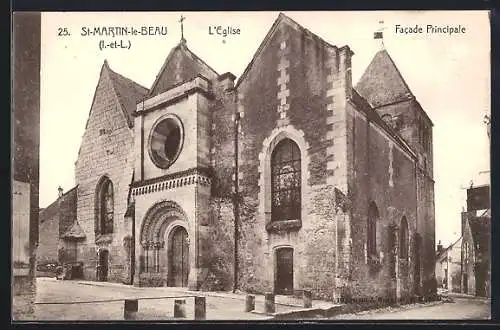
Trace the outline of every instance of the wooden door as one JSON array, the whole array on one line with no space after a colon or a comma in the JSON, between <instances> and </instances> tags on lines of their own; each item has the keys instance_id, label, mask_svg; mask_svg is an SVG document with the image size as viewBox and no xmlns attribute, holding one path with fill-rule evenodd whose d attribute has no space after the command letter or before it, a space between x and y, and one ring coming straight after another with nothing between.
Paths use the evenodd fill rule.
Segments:
<instances>
[{"instance_id":1,"label":"wooden door","mask_svg":"<svg viewBox=\"0 0 500 330\"><path fill-rule=\"evenodd\" d=\"M106 250L101 250L99 253L98 275L98 280L101 281L107 281L108 275L108 266L109 252Z\"/></svg>"},{"instance_id":2,"label":"wooden door","mask_svg":"<svg viewBox=\"0 0 500 330\"><path fill-rule=\"evenodd\" d=\"M276 251L276 265L275 288L275 294L293 294L293 248L281 248Z\"/></svg>"},{"instance_id":3,"label":"wooden door","mask_svg":"<svg viewBox=\"0 0 500 330\"><path fill-rule=\"evenodd\" d=\"M170 244L168 282L168 286L181 287L185 287L188 285L189 265L189 250L188 235L185 229L181 227L177 227L171 235Z\"/></svg>"}]
</instances>

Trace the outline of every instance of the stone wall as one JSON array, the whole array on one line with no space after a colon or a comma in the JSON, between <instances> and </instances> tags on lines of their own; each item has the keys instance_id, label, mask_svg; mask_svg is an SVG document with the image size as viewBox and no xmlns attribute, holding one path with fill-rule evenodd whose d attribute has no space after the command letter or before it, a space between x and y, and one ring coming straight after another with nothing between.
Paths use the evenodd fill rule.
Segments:
<instances>
[{"instance_id":1,"label":"stone wall","mask_svg":"<svg viewBox=\"0 0 500 330\"><path fill-rule=\"evenodd\" d=\"M476 280L474 272L474 242L472 234L471 229L468 222L466 222L463 234L461 250L462 269L461 288L461 292L467 294L472 295L476 295ZM465 255L465 250L464 245L468 243L469 254L467 259Z\"/></svg>"},{"instance_id":2,"label":"stone wall","mask_svg":"<svg viewBox=\"0 0 500 330\"><path fill-rule=\"evenodd\" d=\"M59 211L50 217L41 222L39 226L39 243L37 251L37 261L39 264L50 263L48 262L58 263L59 231Z\"/></svg>"},{"instance_id":3,"label":"stone wall","mask_svg":"<svg viewBox=\"0 0 500 330\"><path fill-rule=\"evenodd\" d=\"M417 203L414 161L410 155L405 151L376 124L372 122L363 114L356 110L352 109L352 115L348 117L352 122L353 129L349 134L353 151L353 165L352 180L349 188L352 199L352 271L351 295L355 297L372 296L387 297L389 287L395 295L396 279L390 275L391 248L388 243L389 232L391 224L399 228L403 215L407 219L409 230L409 238L416 230L417 224L416 213ZM377 223L377 250L381 265L381 269L375 273L369 273L367 250L367 222L369 205L374 201L380 214ZM409 263L403 260L396 259L397 273L401 283L401 296L409 295L412 281L411 277L412 261L409 257Z\"/></svg>"},{"instance_id":4,"label":"stone wall","mask_svg":"<svg viewBox=\"0 0 500 330\"><path fill-rule=\"evenodd\" d=\"M201 276L201 284L200 289L210 291L227 291L232 289L233 285L234 263L234 220L233 205L231 200L226 198L216 198L214 197L209 200L211 212L210 215L210 222L200 243L204 248L202 252L202 259L200 260Z\"/></svg>"},{"instance_id":5,"label":"stone wall","mask_svg":"<svg viewBox=\"0 0 500 330\"><path fill-rule=\"evenodd\" d=\"M123 246L123 237L131 234L131 224L123 220L127 205L127 199L133 171L133 136L114 90L106 63L101 72L76 164L75 180L78 186L77 214L80 225L86 236L85 240L78 244L78 255L83 263L85 279L96 280L97 251L100 247L109 250L109 266L108 281L121 282L126 276L123 272L123 264L126 259L125 250ZM113 234L108 236L105 242L98 246L96 245L95 226L96 190L99 182L104 176L108 177L113 184L114 200L114 223Z\"/></svg>"},{"instance_id":6,"label":"stone wall","mask_svg":"<svg viewBox=\"0 0 500 330\"><path fill-rule=\"evenodd\" d=\"M22 205L21 209L13 209L13 214L17 212L27 212L28 235L28 239L17 243L27 248L27 260L20 260L29 262L29 269L18 269L15 264L11 264L14 274L13 279L12 305L11 314L14 320L23 320L32 319L34 315L34 302L36 291L36 254L38 242L39 212L39 180L40 106L40 58L41 36L41 14L34 12L15 12L12 18L12 37L13 57L11 66L12 78L12 114L11 118L12 136L11 146L12 168L12 186L17 181L29 185L28 205ZM12 256L14 261L19 256Z\"/></svg>"},{"instance_id":7,"label":"stone wall","mask_svg":"<svg viewBox=\"0 0 500 330\"><path fill-rule=\"evenodd\" d=\"M333 160L334 144L333 122L334 110L345 111L341 105L333 105L336 99L345 98L345 91L350 82L346 80L349 62L350 51L341 56L342 50L333 47L311 34L306 34L293 24L281 22L270 36L265 46L254 59L252 66L237 89L238 111L243 112L239 144L240 174L238 178L242 195L242 201L240 214L242 227L239 258L241 266L239 272L241 289L253 292L273 291L274 287L275 252L277 248L288 246L293 248L294 261L293 285L296 292L306 288L312 289L314 298L331 298L334 292L336 255L347 250L337 251L335 242L336 224L348 222L348 216L336 214L334 186L341 181L335 179L328 181L328 177L341 177L343 172L328 164ZM294 139L302 153L302 211L299 228L269 232L266 227L270 220L270 179L269 160L272 149L283 137ZM348 241L349 230L341 238L337 237L343 244ZM341 118L335 128L345 132ZM339 158L339 166L345 165L345 159ZM341 143L337 151L345 150ZM339 68L338 61L343 62Z\"/></svg>"}]
</instances>

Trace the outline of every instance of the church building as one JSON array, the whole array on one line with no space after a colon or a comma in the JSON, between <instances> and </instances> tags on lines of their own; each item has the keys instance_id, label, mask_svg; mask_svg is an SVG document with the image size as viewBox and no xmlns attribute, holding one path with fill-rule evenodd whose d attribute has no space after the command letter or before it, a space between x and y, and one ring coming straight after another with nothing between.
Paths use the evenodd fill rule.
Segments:
<instances>
[{"instance_id":1,"label":"church building","mask_svg":"<svg viewBox=\"0 0 500 330\"><path fill-rule=\"evenodd\" d=\"M311 290L315 299L336 299L354 297L410 298L435 293L434 200L432 122L407 85L386 49L378 51L357 84L353 85L351 75L351 59L354 53L349 46L335 46L315 35L285 15L280 14L241 76L237 79L231 72L218 73L190 50L184 38L171 50L151 87L146 88L112 70L107 60L102 66L76 164L76 225L82 234L76 242L76 261L83 263L83 277L88 280L121 282L138 286L165 286L188 287L194 290L239 290L258 293L299 294L305 289Z\"/></svg>"}]
</instances>

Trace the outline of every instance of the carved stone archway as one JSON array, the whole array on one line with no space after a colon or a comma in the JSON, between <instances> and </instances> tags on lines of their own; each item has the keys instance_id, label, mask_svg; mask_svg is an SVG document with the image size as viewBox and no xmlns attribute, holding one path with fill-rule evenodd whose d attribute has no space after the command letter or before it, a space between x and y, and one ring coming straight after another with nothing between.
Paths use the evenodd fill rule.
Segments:
<instances>
[{"instance_id":1,"label":"carved stone archway","mask_svg":"<svg viewBox=\"0 0 500 330\"><path fill-rule=\"evenodd\" d=\"M167 200L154 204L147 212L142 222L139 239L140 248L139 265L139 274L145 278L143 285L152 286L159 286L163 285L167 277L165 273L167 265L164 261L168 247L168 242L165 242L165 238L169 236L169 232L174 228L179 226L184 228L188 234L190 233L187 216L181 207L177 203Z\"/></svg>"}]
</instances>

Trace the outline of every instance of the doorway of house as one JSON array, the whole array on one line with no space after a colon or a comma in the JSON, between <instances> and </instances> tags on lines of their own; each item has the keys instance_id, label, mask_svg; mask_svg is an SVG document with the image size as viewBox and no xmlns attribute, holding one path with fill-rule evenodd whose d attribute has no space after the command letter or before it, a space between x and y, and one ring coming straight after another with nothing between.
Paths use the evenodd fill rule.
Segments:
<instances>
[{"instance_id":1,"label":"doorway of house","mask_svg":"<svg viewBox=\"0 0 500 330\"><path fill-rule=\"evenodd\" d=\"M290 295L293 294L293 248L281 248L276 250L276 261L275 284L275 293L278 294Z\"/></svg>"},{"instance_id":2,"label":"doorway of house","mask_svg":"<svg viewBox=\"0 0 500 330\"><path fill-rule=\"evenodd\" d=\"M469 274L465 273L463 275L463 293L468 294L468 275Z\"/></svg>"},{"instance_id":3,"label":"doorway of house","mask_svg":"<svg viewBox=\"0 0 500 330\"><path fill-rule=\"evenodd\" d=\"M98 264L97 275L98 281L107 281L108 279L108 269L109 255L109 251L107 250L100 250L98 256Z\"/></svg>"},{"instance_id":4,"label":"doorway of house","mask_svg":"<svg viewBox=\"0 0 500 330\"><path fill-rule=\"evenodd\" d=\"M188 235L186 229L180 226L173 230L169 242L169 256L167 285L174 287L188 287L189 265L189 246Z\"/></svg>"}]
</instances>

